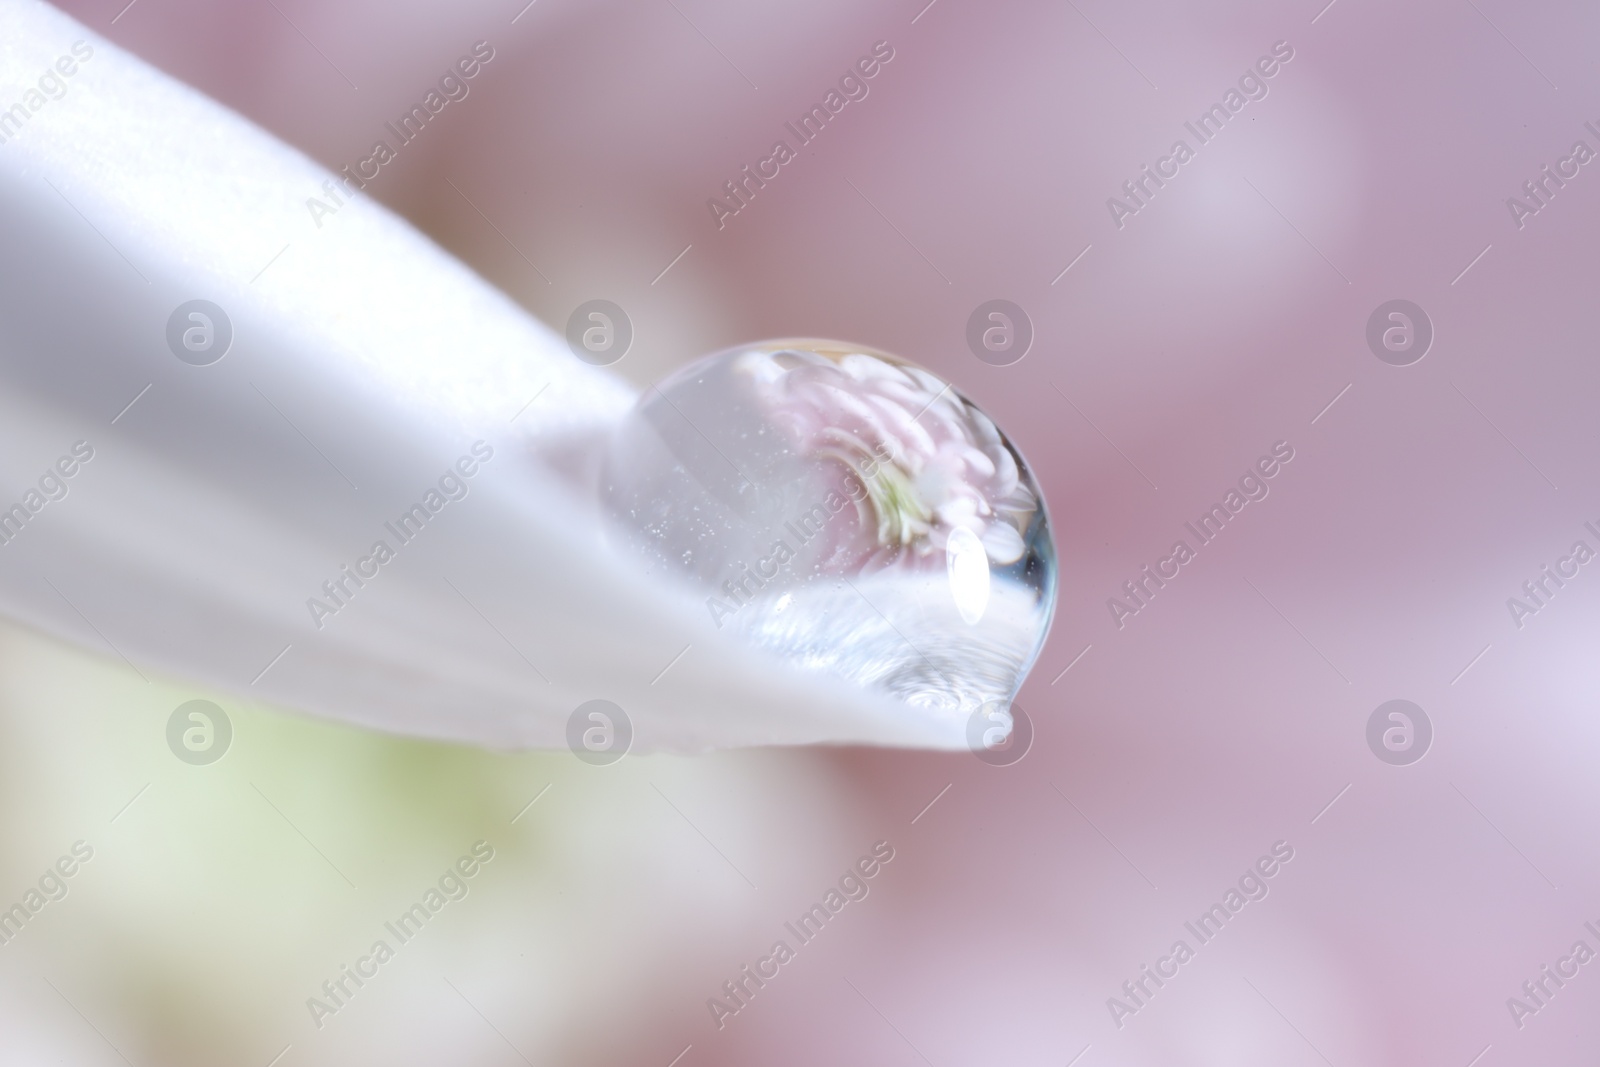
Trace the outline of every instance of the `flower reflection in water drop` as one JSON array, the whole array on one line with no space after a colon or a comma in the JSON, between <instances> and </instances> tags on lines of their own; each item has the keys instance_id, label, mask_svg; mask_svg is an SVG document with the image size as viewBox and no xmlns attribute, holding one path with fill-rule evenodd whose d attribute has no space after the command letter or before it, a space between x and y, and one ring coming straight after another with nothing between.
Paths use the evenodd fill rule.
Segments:
<instances>
[{"instance_id":1,"label":"flower reflection in water drop","mask_svg":"<svg viewBox=\"0 0 1600 1067\"><path fill-rule=\"evenodd\" d=\"M896 695L914 707L959 714L1014 695L1043 643L1055 599L1055 559L1041 493L1022 457L988 417L947 383L920 367L883 353L830 341L776 341L743 346L695 362L648 391L612 441L602 475L602 498L622 537L653 569L694 585L717 625L796 664Z\"/></svg>"}]
</instances>

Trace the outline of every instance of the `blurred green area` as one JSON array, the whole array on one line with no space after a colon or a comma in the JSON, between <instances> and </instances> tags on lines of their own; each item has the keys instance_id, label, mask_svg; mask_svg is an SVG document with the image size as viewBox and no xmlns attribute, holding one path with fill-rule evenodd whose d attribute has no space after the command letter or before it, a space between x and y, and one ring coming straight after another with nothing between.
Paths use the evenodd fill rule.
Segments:
<instances>
[{"instance_id":1,"label":"blurred green area","mask_svg":"<svg viewBox=\"0 0 1600 1067\"><path fill-rule=\"evenodd\" d=\"M0 951L0 1061L162 1064L267 1063L287 1047L281 1065L359 1062L497 1064L554 1055L576 1064L647 1050L701 1024L702 1000L719 986L727 960L764 936L774 906L752 887L789 869L811 869L854 801L827 761L806 753L746 752L690 759L632 755L609 767L589 767L565 752L504 754L383 735L250 704L6 626L0 637L0 910L12 907L80 839L95 852L67 882L67 896L44 905ZM200 697L223 707L234 732L225 755L210 765L190 765L168 748L167 721L179 705ZM479 841L489 841L495 856L404 945L385 929ZM306 1002L381 939L396 951L319 1029ZM632 1029L603 1024L624 1003Z\"/></svg>"}]
</instances>

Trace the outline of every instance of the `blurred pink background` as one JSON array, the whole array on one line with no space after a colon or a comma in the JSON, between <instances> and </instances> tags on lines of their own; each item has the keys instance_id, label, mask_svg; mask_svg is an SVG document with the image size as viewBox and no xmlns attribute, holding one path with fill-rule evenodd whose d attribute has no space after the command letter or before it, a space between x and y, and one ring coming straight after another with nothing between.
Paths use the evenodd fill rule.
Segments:
<instances>
[{"instance_id":1,"label":"blurred pink background","mask_svg":"<svg viewBox=\"0 0 1600 1067\"><path fill-rule=\"evenodd\" d=\"M1505 203L1600 123L1599 12L1573 3L1524 8L1498 0L1177 4L904 2L749 5L703 0L412 3L155 0L62 3L79 20L335 168L356 160L479 39L496 53L480 74L368 189L559 330L578 303L604 297L628 310L637 339L618 369L642 386L695 357L746 339L799 335L847 338L920 360L979 402L1022 449L1045 487L1061 558L1060 600L1049 645L1020 699L1038 734L1025 760L1001 769L967 756L865 751L726 754L705 765L783 765L786 774L732 774L694 810L710 840L738 840L727 915L661 908L647 879L614 892L648 982L605 973L586 978L587 1015L520 1021L515 980L506 979L501 1021L512 1044L554 1028L567 1063L720 1064L1442 1064L1574 1063L1600 1043L1600 978L1587 967L1519 1029L1505 1002L1600 922L1595 637L1600 631L1600 579L1586 569L1519 630L1505 603L1600 520L1593 312L1600 180L1587 165L1519 230ZM879 839L896 853L871 887L720 1031L705 1005ZM1221 535L1120 629L1106 605L1280 440L1295 456ZM895 53L854 102L719 231L706 205L881 40ZM1278 840L1295 849L1263 901L1251 903L1119 1029L1106 1002L1151 964ZM1121 229L1106 206L1279 41L1294 58ZM1030 353L1007 368L983 364L965 346L968 314L997 296L1020 304L1036 330ZM1432 750L1413 766L1388 766L1367 749L1368 715L1395 697L1417 702L1433 722ZM1421 362L1391 367L1366 347L1368 314L1396 297L1422 306L1436 336ZM344 1037L343 1055L409 1063L405 1035ZM698 837L682 835L683 862L721 864ZM283 1062L335 1062L304 1045ZM291 256L316 254L311 221ZM619 934L587 912L596 944ZM460 1014L417 1025L478 1027ZM517 1063L505 1046L472 1062ZM811 823L815 796L839 806Z\"/></svg>"}]
</instances>

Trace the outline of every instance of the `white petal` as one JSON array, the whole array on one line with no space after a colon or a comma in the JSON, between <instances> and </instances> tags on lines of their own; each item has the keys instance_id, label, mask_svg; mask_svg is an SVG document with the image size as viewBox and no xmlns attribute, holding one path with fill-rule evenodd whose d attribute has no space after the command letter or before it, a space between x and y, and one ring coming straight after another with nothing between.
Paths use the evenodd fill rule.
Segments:
<instances>
[{"instance_id":1,"label":"white petal","mask_svg":"<svg viewBox=\"0 0 1600 1067\"><path fill-rule=\"evenodd\" d=\"M0 85L28 85L80 39L94 54L0 151L0 509L81 439L95 455L0 551L0 611L134 664L376 728L495 745L563 746L567 718L580 702L604 696L630 713L641 749L835 741L961 747L960 723L936 722L856 688L797 673L718 634L703 605L624 577L604 548L587 498L563 487L582 482L591 445L635 399L622 379L575 360L561 339L388 211L360 196L314 226L305 204L332 175L250 124L37 2L0 2ZM235 337L220 363L191 367L166 349L167 316L193 297L224 307ZM481 438L495 453L409 544L387 530ZM383 538L398 552L317 627L307 603Z\"/></svg>"}]
</instances>

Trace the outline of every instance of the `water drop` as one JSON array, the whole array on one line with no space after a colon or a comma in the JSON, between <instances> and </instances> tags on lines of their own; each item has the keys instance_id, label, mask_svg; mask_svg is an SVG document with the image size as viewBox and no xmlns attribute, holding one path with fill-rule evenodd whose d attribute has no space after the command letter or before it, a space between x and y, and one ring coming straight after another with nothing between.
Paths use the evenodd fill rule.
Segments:
<instances>
[{"instance_id":1,"label":"water drop","mask_svg":"<svg viewBox=\"0 0 1600 1067\"><path fill-rule=\"evenodd\" d=\"M806 670L834 675L934 712L966 715L987 702L1013 698L1044 641L1055 601L1056 564L1043 497L1023 457L987 416L948 383L910 361L839 342L783 340L740 346L695 362L648 390L611 440L601 476L601 498L620 540L657 572L671 573L694 590L717 626Z\"/></svg>"}]
</instances>

